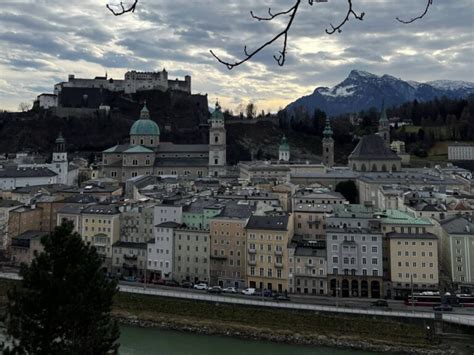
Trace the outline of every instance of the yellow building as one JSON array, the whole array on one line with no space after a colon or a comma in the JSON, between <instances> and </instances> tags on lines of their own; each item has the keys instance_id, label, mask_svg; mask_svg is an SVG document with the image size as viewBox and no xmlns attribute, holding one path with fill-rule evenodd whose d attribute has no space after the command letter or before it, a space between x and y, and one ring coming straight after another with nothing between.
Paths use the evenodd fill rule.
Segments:
<instances>
[{"instance_id":1,"label":"yellow building","mask_svg":"<svg viewBox=\"0 0 474 355\"><path fill-rule=\"evenodd\" d=\"M288 243L291 239L294 233L293 222L293 218L291 214L278 214L280 215L254 216L250 218L246 228L247 232L247 281L249 287L264 289L275 290L282 292L289 289L288 282Z\"/></svg>"},{"instance_id":2,"label":"yellow building","mask_svg":"<svg viewBox=\"0 0 474 355\"><path fill-rule=\"evenodd\" d=\"M210 219L210 236L211 240L210 251L210 279L211 285L219 285L223 287L231 287L242 288L246 286L246 260L247 240L245 227L253 211L252 205L246 204L240 204L236 202L227 203L221 214Z\"/></svg>"},{"instance_id":3,"label":"yellow building","mask_svg":"<svg viewBox=\"0 0 474 355\"><path fill-rule=\"evenodd\" d=\"M94 246L99 254L101 254L104 260L104 266L110 273L112 265L112 245L119 240L120 232L120 212L117 205L106 205L98 204L89 206L82 210L81 215L81 231L80 233L84 241Z\"/></svg>"},{"instance_id":4,"label":"yellow building","mask_svg":"<svg viewBox=\"0 0 474 355\"><path fill-rule=\"evenodd\" d=\"M389 241L391 278L393 297L398 298L404 298L411 293L412 287L414 291L437 291L439 282L438 267L438 240L435 234L429 233L412 234L408 233L391 232L387 234Z\"/></svg>"}]
</instances>

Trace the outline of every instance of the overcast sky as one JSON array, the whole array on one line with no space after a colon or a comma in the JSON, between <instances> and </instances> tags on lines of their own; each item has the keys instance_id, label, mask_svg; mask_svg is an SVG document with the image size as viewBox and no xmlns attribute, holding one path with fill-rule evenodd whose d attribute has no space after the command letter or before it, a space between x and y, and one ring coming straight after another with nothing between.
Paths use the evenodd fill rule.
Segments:
<instances>
[{"instance_id":1,"label":"overcast sky","mask_svg":"<svg viewBox=\"0 0 474 355\"><path fill-rule=\"evenodd\" d=\"M259 109L276 110L299 97L310 93L318 86L332 86L343 80L352 69L366 70L376 74L390 74L406 80L426 81L444 79L474 81L474 0L435 0L427 17L411 25L403 25L394 20L397 15L408 18L423 11L427 0L353 0L355 11L367 13L362 22L351 19L340 34L326 35L323 31L332 23L337 23L344 16L347 2L343 0L331 0L311 6L304 0L289 36L287 63L281 69L272 58L280 48L280 43L259 54L253 61L229 71L210 56L209 48L227 58L240 58L245 44L251 49L270 38L284 26L283 22L266 23L253 21L249 15L250 9L264 15L270 6L276 11L291 6L293 0L172 0L140 0L136 13L114 17L104 6L116 0L1 0L0 17L0 109L17 110L19 102L32 101L39 93L52 92L54 83L67 80L68 73L87 78L108 73L109 77L121 78L128 69L152 71L167 68L170 78L192 75L194 93L208 93L210 105L218 98L224 106L233 109L240 103L256 102Z\"/></svg>"}]
</instances>

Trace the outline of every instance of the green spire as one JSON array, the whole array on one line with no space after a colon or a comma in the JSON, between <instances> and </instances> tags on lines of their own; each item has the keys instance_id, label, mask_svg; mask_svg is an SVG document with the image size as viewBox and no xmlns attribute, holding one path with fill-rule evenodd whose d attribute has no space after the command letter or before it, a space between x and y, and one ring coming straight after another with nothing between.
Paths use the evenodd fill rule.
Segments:
<instances>
[{"instance_id":1,"label":"green spire","mask_svg":"<svg viewBox=\"0 0 474 355\"><path fill-rule=\"evenodd\" d=\"M325 129L324 128L323 134L325 138L329 138L333 136L333 132L331 126L331 124L329 118L326 118L326 122Z\"/></svg>"},{"instance_id":2,"label":"green spire","mask_svg":"<svg viewBox=\"0 0 474 355\"><path fill-rule=\"evenodd\" d=\"M145 99L144 105L140 113L140 119L150 119L150 113L148 109L146 104L146 100Z\"/></svg>"},{"instance_id":3,"label":"green spire","mask_svg":"<svg viewBox=\"0 0 474 355\"><path fill-rule=\"evenodd\" d=\"M385 102L384 100L382 101L381 116L379 122L383 122L384 123L388 122L388 120L385 106Z\"/></svg>"}]
</instances>

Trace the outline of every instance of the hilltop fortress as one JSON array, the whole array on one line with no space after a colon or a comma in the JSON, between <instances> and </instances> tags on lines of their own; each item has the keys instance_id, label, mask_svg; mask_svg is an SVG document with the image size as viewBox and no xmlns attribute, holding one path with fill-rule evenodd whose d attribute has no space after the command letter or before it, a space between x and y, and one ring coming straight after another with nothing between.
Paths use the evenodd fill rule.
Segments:
<instances>
[{"instance_id":1,"label":"hilltop fortress","mask_svg":"<svg viewBox=\"0 0 474 355\"><path fill-rule=\"evenodd\" d=\"M67 82L61 82L54 85L54 94L44 93L37 97L36 104L39 108L48 109L54 107L92 107L88 101L91 96L98 96L97 94L105 90L112 92L122 92L126 94L134 94L141 91L146 91L157 90L165 92L169 90L191 94L191 76L187 75L182 79L169 80L167 71L164 69L159 72L139 72L134 70L126 72L123 79L118 79L108 78L107 73L104 77L99 76L92 79L76 78L74 74L69 75ZM78 103L75 93L79 90L83 92ZM76 99L71 98L76 97Z\"/></svg>"}]
</instances>

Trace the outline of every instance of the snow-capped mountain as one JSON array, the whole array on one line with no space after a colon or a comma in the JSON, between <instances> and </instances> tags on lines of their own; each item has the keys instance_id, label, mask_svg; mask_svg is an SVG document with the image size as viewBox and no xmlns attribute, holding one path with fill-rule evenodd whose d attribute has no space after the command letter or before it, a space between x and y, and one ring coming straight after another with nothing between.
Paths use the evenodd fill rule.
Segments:
<instances>
[{"instance_id":1,"label":"snow-capped mountain","mask_svg":"<svg viewBox=\"0 0 474 355\"><path fill-rule=\"evenodd\" d=\"M311 113L317 108L324 111L330 116L346 113L358 112L373 107L380 107L383 99L388 106L399 105L412 100L428 101L438 97L446 96L450 98L462 98L474 93L474 83L462 81L455 81L441 80L424 83L403 80L389 75L378 76L368 72L356 70L352 70L346 79L332 88L324 87L318 87L312 94L303 97L288 105L286 109L291 111L301 106Z\"/></svg>"}]
</instances>

